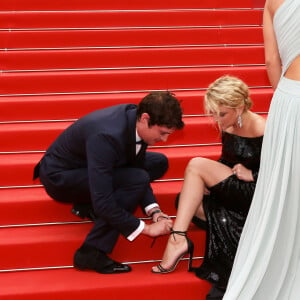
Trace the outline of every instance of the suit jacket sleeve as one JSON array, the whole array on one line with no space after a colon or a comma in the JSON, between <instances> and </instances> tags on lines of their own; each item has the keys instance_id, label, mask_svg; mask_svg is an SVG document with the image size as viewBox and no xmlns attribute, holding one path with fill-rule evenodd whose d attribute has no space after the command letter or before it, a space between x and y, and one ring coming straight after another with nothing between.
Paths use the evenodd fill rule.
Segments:
<instances>
[{"instance_id":1,"label":"suit jacket sleeve","mask_svg":"<svg viewBox=\"0 0 300 300\"><path fill-rule=\"evenodd\" d=\"M128 212L117 205L113 198L114 197L113 188L113 169L117 162L121 159L120 156L122 153L120 146L113 138L108 135L102 134L92 135L87 141L86 148L89 180L91 196L96 214L104 219L126 237L130 235L140 224L140 220Z\"/></svg>"}]
</instances>

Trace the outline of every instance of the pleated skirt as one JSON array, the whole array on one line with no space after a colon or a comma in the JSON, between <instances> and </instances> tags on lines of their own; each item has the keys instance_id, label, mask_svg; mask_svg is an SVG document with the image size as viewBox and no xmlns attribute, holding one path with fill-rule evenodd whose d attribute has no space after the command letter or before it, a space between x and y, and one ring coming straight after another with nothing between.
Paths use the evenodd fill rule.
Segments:
<instances>
[{"instance_id":1,"label":"pleated skirt","mask_svg":"<svg viewBox=\"0 0 300 300\"><path fill-rule=\"evenodd\" d=\"M243 230L227 290L223 300L300 300L300 294L300 81L295 81L282 77L272 99L263 142L260 170L257 184L248 216Z\"/></svg>"}]
</instances>

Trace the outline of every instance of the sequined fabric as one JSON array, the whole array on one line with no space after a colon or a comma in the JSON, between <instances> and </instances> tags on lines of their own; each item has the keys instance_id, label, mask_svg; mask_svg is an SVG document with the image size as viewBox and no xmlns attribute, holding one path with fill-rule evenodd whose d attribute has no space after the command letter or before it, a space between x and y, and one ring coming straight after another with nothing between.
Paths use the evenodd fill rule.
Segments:
<instances>
[{"instance_id":1,"label":"sequined fabric","mask_svg":"<svg viewBox=\"0 0 300 300\"><path fill-rule=\"evenodd\" d=\"M260 162L260 155L263 137L247 138L223 132L222 137L223 148L221 157L219 161L231 167L239 163L252 170L255 180L254 182L247 182L240 180L233 174L221 182L210 188L210 195L203 198L203 205L207 220L207 231L205 255L201 266L195 269L196 276L209 281L225 289L229 278L238 244L251 202L256 184L256 180Z\"/></svg>"}]
</instances>

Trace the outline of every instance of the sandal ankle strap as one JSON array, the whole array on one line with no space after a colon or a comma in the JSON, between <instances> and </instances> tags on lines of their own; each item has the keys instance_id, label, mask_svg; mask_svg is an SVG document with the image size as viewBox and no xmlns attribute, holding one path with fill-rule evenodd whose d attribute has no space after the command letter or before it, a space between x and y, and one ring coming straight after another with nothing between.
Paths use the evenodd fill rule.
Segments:
<instances>
[{"instance_id":1,"label":"sandal ankle strap","mask_svg":"<svg viewBox=\"0 0 300 300\"><path fill-rule=\"evenodd\" d=\"M172 229L171 227L170 232L171 230L170 235L173 235L175 241L176 239L174 236L174 234L179 234L177 235L185 236L186 238L187 234L187 231L179 231L173 230L173 227Z\"/></svg>"}]
</instances>

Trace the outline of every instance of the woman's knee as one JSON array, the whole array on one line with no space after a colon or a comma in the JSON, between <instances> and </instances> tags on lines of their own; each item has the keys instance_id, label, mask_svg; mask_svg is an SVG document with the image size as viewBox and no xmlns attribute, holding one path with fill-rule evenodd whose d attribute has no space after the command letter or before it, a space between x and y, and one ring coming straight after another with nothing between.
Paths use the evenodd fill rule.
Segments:
<instances>
[{"instance_id":1,"label":"woman's knee","mask_svg":"<svg viewBox=\"0 0 300 300\"><path fill-rule=\"evenodd\" d=\"M196 157L194 158L193 158L189 161L185 171L185 173L194 173L200 175L203 171L205 168L206 163L207 159L205 158L200 157Z\"/></svg>"}]
</instances>

